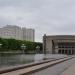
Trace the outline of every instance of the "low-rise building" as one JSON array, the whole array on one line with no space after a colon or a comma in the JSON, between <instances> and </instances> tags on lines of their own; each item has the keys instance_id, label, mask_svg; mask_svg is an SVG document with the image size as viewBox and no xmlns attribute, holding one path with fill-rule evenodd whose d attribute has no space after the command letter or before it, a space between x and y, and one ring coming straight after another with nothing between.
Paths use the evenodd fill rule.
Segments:
<instances>
[{"instance_id":1,"label":"low-rise building","mask_svg":"<svg viewBox=\"0 0 75 75\"><path fill-rule=\"evenodd\" d=\"M75 54L75 35L58 35L48 36L44 35L43 40L43 49L44 53L57 54Z\"/></svg>"}]
</instances>

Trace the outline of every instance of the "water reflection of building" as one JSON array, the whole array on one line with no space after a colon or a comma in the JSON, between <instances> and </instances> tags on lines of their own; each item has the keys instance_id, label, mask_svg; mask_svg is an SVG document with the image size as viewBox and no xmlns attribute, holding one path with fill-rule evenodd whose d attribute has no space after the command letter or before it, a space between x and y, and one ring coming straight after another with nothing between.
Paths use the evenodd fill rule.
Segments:
<instances>
[{"instance_id":1,"label":"water reflection of building","mask_svg":"<svg viewBox=\"0 0 75 75\"><path fill-rule=\"evenodd\" d=\"M51 53L56 54L75 54L75 35L60 35L48 36L44 35L43 40L43 48L44 52L49 53L50 53L53 54Z\"/></svg>"},{"instance_id":2,"label":"water reflection of building","mask_svg":"<svg viewBox=\"0 0 75 75\"><path fill-rule=\"evenodd\" d=\"M35 38L34 35L35 37L35 33L34 29L23 28L16 26L10 25L8 25L2 28L0 28L0 37L5 38L11 38L19 40L23 40L32 41L33 42Z\"/></svg>"}]
</instances>

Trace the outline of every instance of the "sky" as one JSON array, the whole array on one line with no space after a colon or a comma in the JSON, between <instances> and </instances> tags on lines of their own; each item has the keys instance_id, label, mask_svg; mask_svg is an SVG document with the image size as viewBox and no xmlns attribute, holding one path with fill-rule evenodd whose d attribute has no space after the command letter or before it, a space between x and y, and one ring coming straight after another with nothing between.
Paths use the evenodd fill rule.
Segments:
<instances>
[{"instance_id":1,"label":"sky","mask_svg":"<svg viewBox=\"0 0 75 75\"><path fill-rule=\"evenodd\" d=\"M0 27L2 27L6 25L15 25L23 27L32 28L36 29L35 30L35 41L42 42L42 37L44 34L49 35L75 35L75 0L0 0Z\"/></svg>"}]
</instances>

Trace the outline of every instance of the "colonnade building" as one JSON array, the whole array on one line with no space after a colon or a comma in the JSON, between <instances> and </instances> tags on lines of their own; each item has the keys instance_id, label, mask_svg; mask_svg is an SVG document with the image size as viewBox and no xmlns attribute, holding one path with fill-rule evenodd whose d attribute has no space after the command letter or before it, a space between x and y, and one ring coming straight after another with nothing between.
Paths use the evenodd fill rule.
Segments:
<instances>
[{"instance_id":1,"label":"colonnade building","mask_svg":"<svg viewBox=\"0 0 75 75\"><path fill-rule=\"evenodd\" d=\"M75 35L58 35L48 36L44 35L43 38L43 49L44 53L57 54L75 54Z\"/></svg>"},{"instance_id":2,"label":"colonnade building","mask_svg":"<svg viewBox=\"0 0 75 75\"><path fill-rule=\"evenodd\" d=\"M7 25L7 26L0 28L0 37L3 38L11 38L19 40L24 40L34 42L35 38L35 30L33 29L29 29L24 27L22 28L18 26L12 25Z\"/></svg>"}]
</instances>

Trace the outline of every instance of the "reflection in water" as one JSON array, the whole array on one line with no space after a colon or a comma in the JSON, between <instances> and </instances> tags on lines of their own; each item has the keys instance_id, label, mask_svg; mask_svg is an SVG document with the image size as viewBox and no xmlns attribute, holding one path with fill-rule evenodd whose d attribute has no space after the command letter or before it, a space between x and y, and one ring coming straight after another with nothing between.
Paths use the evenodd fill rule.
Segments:
<instances>
[{"instance_id":1,"label":"reflection in water","mask_svg":"<svg viewBox=\"0 0 75 75\"><path fill-rule=\"evenodd\" d=\"M2 67L13 66L17 65L29 63L34 61L34 55L30 55L20 54L0 54L0 67Z\"/></svg>"},{"instance_id":2,"label":"reflection in water","mask_svg":"<svg viewBox=\"0 0 75 75\"><path fill-rule=\"evenodd\" d=\"M0 68L3 67L13 66L18 65L30 63L36 61L34 62L39 62L45 58L50 60L51 59L57 59L65 57L67 57L67 55L63 55L53 54L55 55L51 54L45 54L47 55L41 54L28 54L30 55L24 54L12 54L8 53L10 54L0 54Z\"/></svg>"},{"instance_id":3,"label":"reflection in water","mask_svg":"<svg viewBox=\"0 0 75 75\"><path fill-rule=\"evenodd\" d=\"M35 62L41 62L45 57L45 55L43 54L35 54L34 59Z\"/></svg>"}]
</instances>

